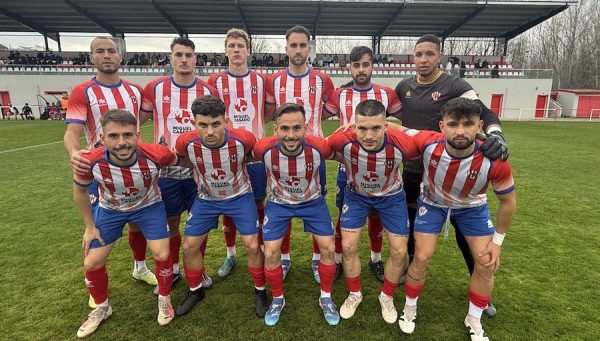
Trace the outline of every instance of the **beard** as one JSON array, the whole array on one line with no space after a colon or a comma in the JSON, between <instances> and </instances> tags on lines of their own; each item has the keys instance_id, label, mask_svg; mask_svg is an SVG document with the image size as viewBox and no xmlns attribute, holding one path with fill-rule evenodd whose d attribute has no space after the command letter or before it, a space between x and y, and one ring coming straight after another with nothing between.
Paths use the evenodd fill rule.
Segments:
<instances>
[{"instance_id":1,"label":"beard","mask_svg":"<svg viewBox=\"0 0 600 341\"><path fill-rule=\"evenodd\" d=\"M360 87L364 87L370 84L371 82L371 75L362 74L360 75L355 76L357 77L353 77L353 82L356 86ZM359 80L359 77L363 78L361 79L363 80Z\"/></svg>"},{"instance_id":2,"label":"beard","mask_svg":"<svg viewBox=\"0 0 600 341\"><path fill-rule=\"evenodd\" d=\"M452 140L447 140L447 141L452 148L459 150L463 150L467 149L472 146L475 140L473 139L464 138L466 139L457 143Z\"/></svg>"},{"instance_id":3,"label":"beard","mask_svg":"<svg viewBox=\"0 0 600 341\"><path fill-rule=\"evenodd\" d=\"M296 66L300 66L305 65L307 61L307 57L301 57L295 56L291 58L290 59L290 63Z\"/></svg>"}]
</instances>

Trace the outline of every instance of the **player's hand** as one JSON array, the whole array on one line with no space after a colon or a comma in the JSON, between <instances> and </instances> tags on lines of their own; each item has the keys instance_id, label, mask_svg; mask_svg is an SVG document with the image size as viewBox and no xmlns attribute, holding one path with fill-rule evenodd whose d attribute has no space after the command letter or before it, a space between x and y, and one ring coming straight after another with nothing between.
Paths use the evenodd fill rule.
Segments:
<instances>
[{"instance_id":1,"label":"player's hand","mask_svg":"<svg viewBox=\"0 0 600 341\"><path fill-rule=\"evenodd\" d=\"M354 128L355 124L353 123L348 123L344 125L343 125L336 129L333 133L341 132L345 132L352 128Z\"/></svg>"},{"instance_id":2,"label":"player's hand","mask_svg":"<svg viewBox=\"0 0 600 341\"><path fill-rule=\"evenodd\" d=\"M99 243L104 247L105 243L100 234L99 230L94 226L92 227L86 227L86 228L83 235L82 242L82 247L84 251L84 257L88 255L91 242L94 240L98 240Z\"/></svg>"},{"instance_id":3,"label":"player's hand","mask_svg":"<svg viewBox=\"0 0 600 341\"><path fill-rule=\"evenodd\" d=\"M490 240L488 244L484 250L479 254L480 258L488 254L491 256L490 261L487 263L483 265L486 267L492 267L493 272L497 271L500 265L500 260L501 246L498 245L494 243Z\"/></svg>"},{"instance_id":4,"label":"player's hand","mask_svg":"<svg viewBox=\"0 0 600 341\"><path fill-rule=\"evenodd\" d=\"M91 169L90 165L90 161L82 156L82 154L89 154L90 150L86 149L82 149L75 152L71 155L70 162L72 168L74 172L80 175L84 175Z\"/></svg>"},{"instance_id":5,"label":"player's hand","mask_svg":"<svg viewBox=\"0 0 600 341\"><path fill-rule=\"evenodd\" d=\"M500 131L493 131L486 136L484 142L480 148L484 155L490 159L495 160L499 158L503 161L506 161L509 157L508 147L505 140L503 133Z\"/></svg>"}]
</instances>

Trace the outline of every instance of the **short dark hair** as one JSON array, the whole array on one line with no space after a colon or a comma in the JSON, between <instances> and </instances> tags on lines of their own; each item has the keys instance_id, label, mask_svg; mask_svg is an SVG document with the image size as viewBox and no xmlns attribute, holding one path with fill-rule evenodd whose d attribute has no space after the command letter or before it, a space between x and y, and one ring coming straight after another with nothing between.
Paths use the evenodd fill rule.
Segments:
<instances>
[{"instance_id":1,"label":"short dark hair","mask_svg":"<svg viewBox=\"0 0 600 341\"><path fill-rule=\"evenodd\" d=\"M481 108L479 104L474 100L462 97L450 99L441 109L441 115L442 119L446 117L451 117L459 120L464 117L468 117L476 115L479 117L481 112Z\"/></svg>"},{"instance_id":2,"label":"short dark hair","mask_svg":"<svg viewBox=\"0 0 600 341\"><path fill-rule=\"evenodd\" d=\"M126 110L120 109L112 109L105 113L100 119L101 126L103 127L110 122L114 122L123 125L132 125L137 127L137 120L133 114Z\"/></svg>"},{"instance_id":3,"label":"short dark hair","mask_svg":"<svg viewBox=\"0 0 600 341\"><path fill-rule=\"evenodd\" d=\"M194 100L191 106L191 109L194 116L200 115L205 116L209 116L214 118L225 115L225 106L223 102L220 98L210 95L205 95Z\"/></svg>"},{"instance_id":4,"label":"short dark hair","mask_svg":"<svg viewBox=\"0 0 600 341\"><path fill-rule=\"evenodd\" d=\"M192 48L195 52L195 45L193 41L188 38L182 37L175 37L170 45L170 50L172 50L175 45L181 45L186 46Z\"/></svg>"},{"instance_id":5,"label":"short dark hair","mask_svg":"<svg viewBox=\"0 0 600 341\"><path fill-rule=\"evenodd\" d=\"M364 55L368 55L371 61L373 61L373 54L372 49L366 46L355 46L351 51L349 57L350 62L352 62L359 61Z\"/></svg>"},{"instance_id":6,"label":"short dark hair","mask_svg":"<svg viewBox=\"0 0 600 341\"><path fill-rule=\"evenodd\" d=\"M310 42L311 36L310 31L305 27L304 26L296 25L287 30L285 36L287 41L292 33L296 33L305 34Z\"/></svg>"},{"instance_id":7,"label":"short dark hair","mask_svg":"<svg viewBox=\"0 0 600 341\"><path fill-rule=\"evenodd\" d=\"M275 113L275 118L280 118L283 114L299 112L301 113L304 118L305 116L305 110L303 106L293 103L285 103L277 109Z\"/></svg>"},{"instance_id":8,"label":"short dark hair","mask_svg":"<svg viewBox=\"0 0 600 341\"><path fill-rule=\"evenodd\" d=\"M440 39L436 36L432 34L426 34L418 39L415 45L415 46L421 43L426 42L432 43L436 45L437 50L439 51L441 50L440 48L441 44Z\"/></svg>"},{"instance_id":9,"label":"short dark hair","mask_svg":"<svg viewBox=\"0 0 600 341\"><path fill-rule=\"evenodd\" d=\"M386 110L384 105L380 102L372 99L368 99L358 104L355 110L356 115L365 116L369 117L372 116L376 116L380 115L385 114Z\"/></svg>"}]
</instances>

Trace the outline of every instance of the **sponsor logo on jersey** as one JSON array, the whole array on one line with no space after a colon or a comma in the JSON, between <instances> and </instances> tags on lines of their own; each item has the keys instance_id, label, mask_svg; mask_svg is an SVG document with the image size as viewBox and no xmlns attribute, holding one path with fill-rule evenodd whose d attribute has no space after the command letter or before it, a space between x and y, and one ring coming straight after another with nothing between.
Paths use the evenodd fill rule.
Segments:
<instances>
[{"instance_id":1,"label":"sponsor logo on jersey","mask_svg":"<svg viewBox=\"0 0 600 341\"><path fill-rule=\"evenodd\" d=\"M433 100L436 101L441 97L441 93L438 91L436 91L431 94Z\"/></svg>"},{"instance_id":2,"label":"sponsor logo on jersey","mask_svg":"<svg viewBox=\"0 0 600 341\"><path fill-rule=\"evenodd\" d=\"M136 196L138 193L139 195L139 189L136 187L126 187L122 192L123 195L127 197Z\"/></svg>"},{"instance_id":3,"label":"sponsor logo on jersey","mask_svg":"<svg viewBox=\"0 0 600 341\"><path fill-rule=\"evenodd\" d=\"M239 112L245 112L248 107L248 103L246 99L244 98L238 98L237 97L236 102L234 105L235 110Z\"/></svg>"},{"instance_id":4,"label":"sponsor logo on jersey","mask_svg":"<svg viewBox=\"0 0 600 341\"><path fill-rule=\"evenodd\" d=\"M214 168L210 174L210 177L216 181L220 181L225 180L226 176L226 172L225 170L220 168L216 168L215 170Z\"/></svg>"},{"instance_id":5,"label":"sponsor logo on jersey","mask_svg":"<svg viewBox=\"0 0 600 341\"><path fill-rule=\"evenodd\" d=\"M363 173L362 177L366 182L373 183L378 181L379 177L378 173L376 172L371 171L367 171Z\"/></svg>"},{"instance_id":6,"label":"sponsor logo on jersey","mask_svg":"<svg viewBox=\"0 0 600 341\"><path fill-rule=\"evenodd\" d=\"M175 113L175 120L180 124L189 124L192 116L188 110L186 109L178 109Z\"/></svg>"},{"instance_id":7,"label":"sponsor logo on jersey","mask_svg":"<svg viewBox=\"0 0 600 341\"><path fill-rule=\"evenodd\" d=\"M284 181L290 186L292 186L297 187L300 183L301 181L299 177L291 176Z\"/></svg>"}]
</instances>

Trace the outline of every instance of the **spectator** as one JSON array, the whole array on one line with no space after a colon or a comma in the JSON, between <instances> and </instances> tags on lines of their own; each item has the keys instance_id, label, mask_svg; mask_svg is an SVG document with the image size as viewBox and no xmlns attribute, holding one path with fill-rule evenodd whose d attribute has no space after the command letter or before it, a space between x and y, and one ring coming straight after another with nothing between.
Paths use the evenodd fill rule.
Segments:
<instances>
[{"instance_id":1,"label":"spectator","mask_svg":"<svg viewBox=\"0 0 600 341\"><path fill-rule=\"evenodd\" d=\"M498 64L495 64L490 73L491 74L491 78L500 78L499 73L499 68Z\"/></svg>"},{"instance_id":2,"label":"spectator","mask_svg":"<svg viewBox=\"0 0 600 341\"><path fill-rule=\"evenodd\" d=\"M19 113L19 111L17 107L16 106L12 106L12 104L10 104L8 105L12 108L12 112L14 115L15 120L17 120L17 116Z\"/></svg>"},{"instance_id":3,"label":"spectator","mask_svg":"<svg viewBox=\"0 0 600 341\"><path fill-rule=\"evenodd\" d=\"M460 62L459 77L461 78L465 78L466 68L466 64L464 60Z\"/></svg>"},{"instance_id":4,"label":"spectator","mask_svg":"<svg viewBox=\"0 0 600 341\"><path fill-rule=\"evenodd\" d=\"M46 120L50 119L50 106L48 102L47 101L43 112L40 116L40 120Z\"/></svg>"}]
</instances>

